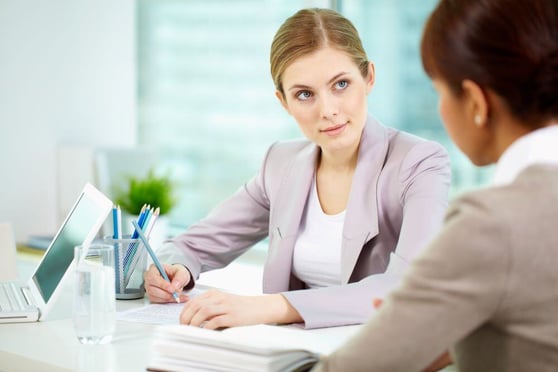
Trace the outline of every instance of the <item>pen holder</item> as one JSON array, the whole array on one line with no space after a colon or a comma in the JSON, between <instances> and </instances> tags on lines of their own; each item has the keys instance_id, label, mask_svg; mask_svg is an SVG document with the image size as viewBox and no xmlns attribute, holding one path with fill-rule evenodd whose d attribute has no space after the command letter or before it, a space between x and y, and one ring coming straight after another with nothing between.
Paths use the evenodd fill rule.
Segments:
<instances>
[{"instance_id":1,"label":"pen holder","mask_svg":"<svg viewBox=\"0 0 558 372\"><path fill-rule=\"evenodd\" d=\"M143 275L147 267L147 252L143 244L140 239L134 239L128 235L120 239L116 239L109 236L105 237L103 242L114 245L115 263L115 293L116 299L136 299L144 297L145 292Z\"/></svg>"}]
</instances>

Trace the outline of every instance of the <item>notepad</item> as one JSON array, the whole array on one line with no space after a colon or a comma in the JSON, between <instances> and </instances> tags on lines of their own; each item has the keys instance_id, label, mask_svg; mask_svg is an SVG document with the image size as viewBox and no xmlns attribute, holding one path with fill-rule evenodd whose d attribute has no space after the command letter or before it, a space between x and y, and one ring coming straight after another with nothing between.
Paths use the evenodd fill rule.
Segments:
<instances>
[{"instance_id":1,"label":"notepad","mask_svg":"<svg viewBox=\"0 0 558 372\"><path fill-rule=\"evenodd\" d=\"M317 362L319 354L305 349L290 346L292 338L298 336L278 327L273 328L261 325L231 328L221 331L208 330L198 327L184 326L163 326L156 330L153 348L155 354L148 366L148 370L157 371L176 371L180 370L213 371L229 371L233 372L250 371L258 372L267 371L300 371Z\"/></svg>"},{"instance_id":2,"label":"notepad","mask_svg":"<svg viewBox=\"0 0 558 372\"><path fill-rule=\"evenodd\" d=\"M165 325L155 328L151 359L148 364L148 370L155 371L208 371L253 372L276 371L289 372L306 370L319 360L320 355L328 354L340 346L359 330L359 326L340 327L308 330L290 326L257 325L228 328L219 332L186 325Z\"/></svg>"}]
</instances>

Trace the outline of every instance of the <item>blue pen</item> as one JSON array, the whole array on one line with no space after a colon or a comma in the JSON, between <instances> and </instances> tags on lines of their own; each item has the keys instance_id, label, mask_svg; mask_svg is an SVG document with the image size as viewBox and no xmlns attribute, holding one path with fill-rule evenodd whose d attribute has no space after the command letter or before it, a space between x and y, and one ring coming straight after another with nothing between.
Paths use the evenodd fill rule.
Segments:
<instances>
[{"instance_id":1,"label":"blue pen","mask_svg":"<svg viewBox=\"0 0 558 372\"><path fill-rule=\"evenodd\" d=\"M130 266L131 259L135 253L137 246L136 248L137 243L133 242L129 243L128 247L124 255L123 261L124 267L124 271L125 275L127 274ZM138 223L141 228L143 228L146 217L150 210L149 209L148 205L144 204L141 210L140 214L138 218ZM131 239L137 239L138 237L137 231L134 230L132 234Z\"/></svg>"},{"instance_id":2,"label":"blue pen","mask_svg":"<svg viewBox=\"0 0 558 372\"><path fill-rule=\"evenodd\" d=\"M136 231L148 252L161 275L166 281L170 283L170 280L167 275L165 271L155 254L141 228L135 220L132 223ZM174 290L173 296L177 303L181 303L180 302L178 294Z\"/></svg>"},{"instance_id":3,"label":"blue pen","mask_svg":"<svg viewBox=\"0 0 558 372\"><path fill-rule=\"evenodd\" d=\"M118 239L120 238L119 233L120 235L120 207L116 205L114 205L112 210L113 232L113 237L114 239Z\"/></svg>"},{"instance_id":4,"label":"blue pen","mask_svg":"<svg viewBox=\"0 0 558 372\"><path fill-rule=\"evenodd\" d=\"M122 238L121 229L121 211L119 206L114 206L112 211L113 221L113 239L116 241ZM120 283L121 263L122 262L120 253L119 244L117 241L114 245L115 265L116 265L115 276L115 288L120 288L119 283Z\"/></svg>"}]
</instances>

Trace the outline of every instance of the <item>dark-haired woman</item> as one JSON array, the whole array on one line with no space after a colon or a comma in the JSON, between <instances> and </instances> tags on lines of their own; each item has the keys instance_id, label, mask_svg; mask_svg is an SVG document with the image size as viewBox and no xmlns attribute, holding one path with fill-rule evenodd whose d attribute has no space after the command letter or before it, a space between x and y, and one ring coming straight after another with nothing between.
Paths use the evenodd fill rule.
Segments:
<instances>
[{"instance_id":1,"label":"dark-haired woman","mask_svg":"<svg viewBox=\"0 0 558 372\"><path fill-rule=\"evenodd\" d=\"M421 371L448 348L460 372L558 371L558 4L557 0L442 0L427 22L422 41L422 62L440 97L439 111L450 137L475 165L496 164L494 186L459 197L448 210L443 230L410 268L400 288L388 297L378 312L354 338L321 362L315 371Z\"/></svg>"}]
</instances>

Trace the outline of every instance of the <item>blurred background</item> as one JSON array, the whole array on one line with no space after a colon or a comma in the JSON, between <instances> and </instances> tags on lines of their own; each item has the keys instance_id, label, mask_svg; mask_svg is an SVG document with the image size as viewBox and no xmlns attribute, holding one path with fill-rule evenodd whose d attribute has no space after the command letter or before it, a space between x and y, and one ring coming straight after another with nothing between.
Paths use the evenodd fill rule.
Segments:
<instances>
[{"instance_id":1,"label":"blurred background","mask_svg":"<svg viewBox=\"0 0 558 372\"><path fill-rule=\"evenodd\" d=\"M453 168L451 197L487 183L492 169L475 169L449 141L438 116L436 95L420 64L419 43L422 28L435 0L86 0L0 0L0 222L11 222L18 241L26 241L30 235L54 234L86 181L92 182L113 198L116 185L128 177L142 174L152 169L171 178L178 202L168 215L171 234L180 231L201 217L255 174L269 145L274 141L302 136L296 124L276 100L269 70L269 49L274 33L282 22L301 7L328 7L338 10L352 21L359 31L369 58L376 64L376 84L369 98L370 112L383 123L442 143L450 153Z\"/></svg>"}]
</instances>

